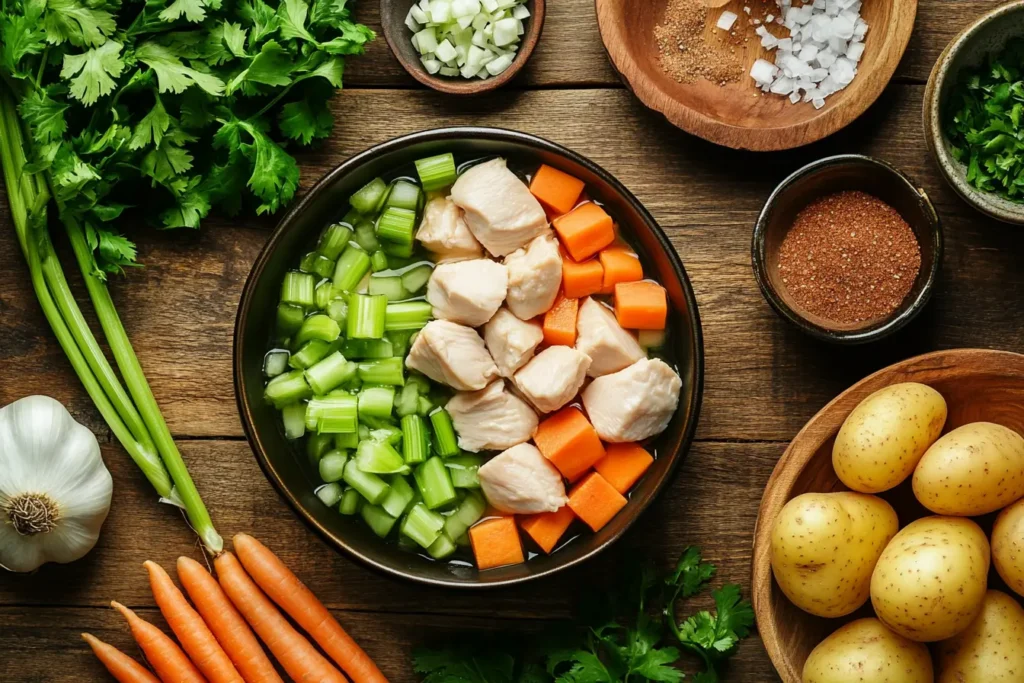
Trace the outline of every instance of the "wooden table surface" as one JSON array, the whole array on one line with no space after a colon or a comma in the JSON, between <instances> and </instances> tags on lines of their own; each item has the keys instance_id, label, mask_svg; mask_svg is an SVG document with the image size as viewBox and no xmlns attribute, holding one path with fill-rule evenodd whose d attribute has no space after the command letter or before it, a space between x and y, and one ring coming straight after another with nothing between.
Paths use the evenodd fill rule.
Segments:
<instances>
[{"instance_id":1,"label":"wooden table surface","mask_svg":"<svg viewBox=\"0 0 1024 683\"><path fill-rule=\"evenodd\" d=\"M759 155L725 150L688 136L643 108L617 81L602 51L591 0L552 1L542 41L519 81L487 98L460 100L417 89L390 55L382 38L347 66L346 89L335 99L336 130L326 145L301 157L303 188L350 155L399 134L453 124L494 125L538 134L586 155L623 181L655 215L681 256L695 288L704 328L707 374L697 439L671 486L618 546L582 567L529 586L488 593L460 593L422 588L378 576L340 556L300 523L260 472L241 431L231 380L231 335L240 291L251 264L272 228L271 220L209 220L201 231L139 234L140 259L146 266L113 283L114 297L165 415L221 533L253 532L271 546L329 606L395 682L415 681L409 661L412 644L486 629L526 630L570 615L589 583L609 579L625 556L643 554L667 565L687 544L699 544L719 569L719 579L749 586L752 535L762 489L790 437L836 393L865 375L900 359L939 348L980 347L1020 350L1024 345L1020 312L1024 296L1024 232L987 220L960 201L942 180L928 157L922 134L921 103L929 68L952 35L998 0L921 0L915 34L896 77L877 103L853 126L825 141L794 152ZM845 151L873 154L903 169L930 194L943 220L947 251L933 300L923 314L896 338L864 348L842 349L813 341L779 320L762 298L749 267L752 222L777 181L808 161ZM141 563L150 558L169 568L177 556L202 554L177 511L157 503L149 486L108 431L77 381L38 309L4 204L0 220L0 405L41 392L56 397L99 436L115 487L113 506L98 546L85 559L68 566L49 565L30 576L0 574L0 680L13 683L107 680L77 636L84 629L134 653L127 630L108 604L114 598L160 623ZM741 644L724 680L748 683L778 680L756 634ZM358 18L379 29L374 0L360 0Z\"/></svg>"}]
</instances>

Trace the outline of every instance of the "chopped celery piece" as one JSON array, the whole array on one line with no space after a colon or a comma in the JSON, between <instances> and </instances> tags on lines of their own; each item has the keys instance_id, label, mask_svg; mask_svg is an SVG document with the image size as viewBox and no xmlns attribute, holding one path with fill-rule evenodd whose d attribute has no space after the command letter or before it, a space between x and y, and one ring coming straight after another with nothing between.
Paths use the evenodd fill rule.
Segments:
<instances>
[{"instance_id":1,"label":"chopped celery piece","mask_svg":"<svg viewBox=\"0 0 1024 683\"><path fill-rule=\"evenodd\" d=\"M315 259L312 264L312 272L319 278L331 278L335 267L335 262L333 259L329 259L321 255L317 254Z\"/></svg>"},{"instance_id":2,"label":"chopped celery piece","mask_svg":"<svg viewBox=\"0 0 1024 683\"><path fill-rule=\"evenodd\" d=\"M418 464L426 461L429 454L429 439L425 423L419 415L411 414L403 417L401 423L403 438L403 459L408 464ZM414 385L406 385L406 389Z\"/></svg>"},{"instance_id":3,"label":"chopped celery piece","mask_svg":"<svg viewBox=\"0 0 1024 683\"><path fill-rule=\"evenodd\" d=\"M305 416L306 406L301 401L282 407L282 417L285 435L287 439L293 440L298 439L305 435Z\"/></svg>"},{"instance_id":4,"label":"chopped celery piece","mask_svg":"<svg viewBox=\"0 0 1024 683\"><path fill-rule=\"evenodd\" d=\"M367 415L360 420L361 425L365 426L370 430L377 430L389 427L393 427L395 424L391 418L380 418Z\"/></svg>"},{"instance_id":5,"label":"chopped celery piece","mask_svg":"<svg viewBox=\"0 0 1024 683\"><path fill-rule=\"evenodd\" d=\"M393 517L399 517L404 514L406 510L415 499L415 491L404 476L400 475L393 475L388 480L390 487L389 493L380 505Z\"/></svg>"},{"instance_id":6,"label":"chopped celery piece","mask_svg":"<svg viewBox=\"0 0 1024 683\"><path fill-rule=\"evenodd\" d=\"M371 270L375 273L388 269L389 266L387 256L384 252L378 249L379 250L373 252L371 256Z\"/></svg>"},{"instance_id":7,"label":"chopped celery piece","mask_svg":"<svg viewBox=\"0 0 1024 683\"><path fill-rule=\"evenodd\" d=\"M265 388L264 395L265 399L279 409L287 405L310 397L313 393L304 378L302 370L293 370L276 377L269 382Z\"/></svg>"},{"instance_id":8,"label":"chopped celery piece","mask_svg":"<svg viewBox=\"0 0 1024 683\"><path fill-rule=\"evenodd\" d=\"M469 538L468 533L464 533L454 540L457 547L461 547L466 548L470 547L471 543Z\"/></svg>"},{"instance_id":9,"label":"chopped celery piece","mask_svg":"<svg viewBox=\"0 0 1024 683\"><path fill-rule=\"evenodd\" d=\"M362 214L366 215L379 210L387 192L387 184L379 177L372 180L350 197L350 203L352 207Z\"/></svg>"},{"instance_id":10,"label":"chopped celery piece","mask_svg":"<svg viewBox=\"0 0 1024 683\"><path fill-rule=\"evenodd\" d=\"M333 435L333 442L334 448L343 450L354 449L357 447L359 439L357 432L351 432L347 433L339 433ZM322 435L325 436L332 436L330 435Z\"/></svg>"},{"instance_id":11,"label":"chopped celery piece","mask_svg":"<svg viewBox=\"0 0 1024 683\"><path fill-rule=\"evenodd\" d=\"M412 257L414 246L411 241L409 244L401 244L393 242L385 242L381 244L381 250L390 257L404 258L403 259ZM389 257L389 263L391 260Z\"/></svg>"},{"instance_id":12,"label":"chopped celery piece","mask_svg":"<svg viewBox=\"0 0 1024 683\"><path fill-rule=\"evenodd\" d=\"M367 253L354 245L349 245L342 254L337 261L333 277L334 288L336 293L355 291L361 281L370 270L370 258Z\"/></svg>"},{"instance_id":13,"label":"chopped celery piece","mask_svg":"<svg viewBox=\"0 0 1024 683\"><path fill-rule=\"evenodd\" d=\"M326 315L322 314L316 314L306 318L292 342L293 347L297 348L309 340L316 339L328 342L334 342L340 335L341 331L338 323Z\"/></svg>"},{"instance_id":14,"label":"chopped celery piece","mask_svg":"<svg viewBox=\"0 0 1024 683\"><path fill-rule=\"evenodd\" d=\"M384 326L386 331L417 330L423 328L432 317L432 305L425 301L408 301L396 303L388 303L386 307Z\"/></svg>"},{"instance_id":15,"label":"chopped celery piece","mask_svg":"<svg viewBox=\"0 0 1024 683\"><path fill-rule=\"evenodd\" d=\"M326 314L332 319L338 322L339 326L343 327L347 325L347 321L348 303L346 298L341 297L332 298L325 310Z\"/></svg>"},{"instance_id":16,"label":"chopped celery piece","mask_svg":"<svg viewBox=\"0 0 1024 683\"><path fill-rule=\"evenodd\" d=\"M446 559L455 553L457 549L456 545L443 531L434 542L427 549L428 554L433 558L437 560Z\"/></svg>"},{"instance_id":17,"label":"chopped celery piece","mask_svg":"<svg viewBox=\"0 0 1024 683\"><path fill-rule=\"evenodd\" d=\"M372 439L360 441L358 447L355 462L360 471L370 474L407 474L409 470L402 457L388 441L380 441Z\"/></svg>"},{"instance_id":18,"label":"chopped celery piece","mask_svg":"<svg viewBox=\"0 0 1024 683\"><path fill-rule=\"evenodd\" d=\"M451 17L451 7L450 0L431 0L429 7L429 15L432 23L443 24L447 23Z\"/></svg>"},{"instance_id":19,"label":"chopped celery piece","mask_svg":"<svg viewBox=\"0 0 1024 683\"><path fill-rule=\"evenodd\" d=\"M353 459L346 465L343 477L344 482L355 489L371 504L377 505L384 500L390 489L388 483L375 474L362 472Z\"/></svg>"},{"instance_id":20,"label":"chopped celery piece","mask_svg":"<svg viewBox=\"0 0 1024 683\"><path fill-rule=\"evenodd\" d=\"M357 400L355 396L335 392L329 396L322 398L312 398L307 405L306 417L307 429L312 430L314 425L318 433L325 434L346 433L356 431L358 425L357 416Z\"/></svg>"},{"instance_id":21,"label":"chopped celery piece","mask_svg":"<svg viewBox=\"0 0 1024 683\"><path fill-rule=\"evenodd\" d=\"M330 343L318 339L314 339L307 342L292 355L289 360L289 365L294 368L303 370L309 368L322 359L331 352L332 346Z\"/></svg>"},{"instance_id":22,"label":"chopped celery piece","mask_svg":"<svg viewBox=\"0 0 1024 683\"><path fill-rule=\"evenodd\" d=\"M479 31L486 27L489 22L489 18L487 14L481 12L475 16L473 21L471 25L474 29Z\"/></svg>"},{"instance_id":23,"label":"chopped celery piece","mask_svg":"<svg viewBox=\"0 0 1024 683\"><path fill-rule=\"evenodd\" d=\"M363 498L355 488L348 488L342 494L339 505L339 512L344 515L354 515L359 511Z\"/></svg>"},{"instance_id":24,"label":"chopped celery piece","mask_svg":"<svg viewBox=\"0 0 1024 683\"><path fill-rule=\"evenodd\" d=\"M389 358L395 355L393 351L392 343L387 339L349 339L342 345L342 351L347 357L359 359L372 359Z\"/></svg>"},{"instance_id":25,"label":"chopped celery piece","mask_svg":"<svg viewBox=\"0 0 1024 683\"><path fill-rule=\"evenodd\" d=\"M393 184L384 206L387 207L394 207L409 210L415 213L419 206L421 193L419 186L406 180L400 179ZM434 29L425 29L432 33Z\"/></svg>"},{"instance_id":26,"label":"chopped celery piece","mask_svg":"<svg viewBox=\"0 0 1024 683\"><path fill-rule=\"evenodd\" d=\"M409 209L392 206L388 206L378 219L376 229L380 240L403 245L412 245L416 219L416 211Z\"/></svg>"},{"instance_id":27,"label":"chopped celery piece","mask_svg":"<svg viewBox=\"0 0 1024 683\"><path fill-rule=\"evenodd\" d=\"M401 274L402 284L405 289L410 295L414 295L420 292L427 284L433 271L433 267L428 264L420 264L408 269Z\"/></svg>"},{"instance_id":28,"label":"chopped celery piece","mask_svg":"<svg viewBox=\"0 0 1024 683\"><path fill-rule=\"evenodd\" d=\"M347 245L353 234L353 230L348 226L340 224L334 224L327 227L321 235L317 247L317 251L328 260L333 261L337 259ZM323 276L329 278L329 274Z\"/></svg>"},{"instance_id":29,"label":"chopped celery piece","mask_svg":"<svg viewBox=\"0 0 1024 683\"><path fill-rule=\"evenodd\" d=\"M419 491L427 507L433 510L449 505L457 499L457 495L443 461L437 457L432 457L417 467L414 471L414 477Z\"/></svg>"},{"instance_id":30,"label":"chopped celery piece","mask_svg":"<svg viewBox=\"0 0 1024 683\"><path fill-rule=\"evenodd\" d=\"M432 390L433 386L430 380L425 376L416 372L410 372L407 382L415 385L420 394L427 394Z\"/></svg>"},{"instance_id":31,"label":"chopped celery piece","mask_svg":"<svg viewBox=\"0 0 1024 683\"><path fill-rule=\"evenodd\" d=\"M305 371L306 380L316 395L323 395L356 376L359 367L354 363L347 361L340 352L334 351Z\"/></svg>"},{"instance_id":32,"label":"chopped celery piece","mask_svg":"<svg viewBox=\"0 0 1024 683\"><path fill-rule=\"evenodd\" d=\"M333 507L341 501L343 496L341 488L337 483L329 483L316 489L315 493L322 502L329 507Z\"/></svg>"},{"instance_id":33,"label":"chopped celery piece","mask_svg":"<svg viewBox=\"0 0 1024 683\"><path fill-rule=\"evenodd\" d=\"M282 285L280 302L287 304L293 304L308 309L314 305L314 294L315 280L313 274L296 271L289 271L285 275Z\"/></svg>"},{"instance_id":34,"label":"chopped celery piece","mask_svg":"<svg viewBox=\"0 0 1024 683\"><path fill-rule=\"evenodd\" d=\"M486 507L486 501L480 493L471 491L458 506L453 513L447 516L445 520L445 532L449 537L458 539L464 535L468 529L482 517Z\"/></svg>"},{"instance_id":35,"label":"chopped celery piece","mask_svg":"<svg viewBox=\"0 0 1024 683\"><path fill-rule=\"evenodd\" d=\"M381 538L387 537L398 520L391 516L382 508L376 505L370 504L363 504L360 510L360 513L363 519L370 528Z\"/></svg>"},{"instance_id":36,"label":"chopped celery piece","mask_svg":"<svg viewBox=\"0 0 1024 683\"><path fill-rule=\"evenodd\" d=\"M363 382L375 384L400 386L404 384L404 364L402 358L390 358L361 362L358 366L359 377Z\"/></svg>"},{"instance_id":37,"label":"chopped celery piece","mask_svg":"<svg viewBox=\"0 0 1024 683\"><path fill-rule=\"evenodd\" d=\"M417 401L417 413L423 416L428 416L435 406L429 397L421 395Z\"/></svg>"},{"instance_id":38,"label":"chopped celery piece","mask_svg":"<svg viewBox=\"0 0 1024 683\"><path fill-rule=\"evenodd\" d=\"M355 227L355 231L354 242L366 252L372 253L380 249L380 244L377 239L374 225L371 221L364 219L357 223Z\"/></svg>"},{"instance_id":39,"label":"chopped celery piece","mask_svg":"<svg viewBox=\"0 0 1024 683\"><path fill-rule=\"evenodd\" d=\"M425 191L431 191L443 188L454 183L457 176L453 153L443 154L416 160L415 165L422 186ZM450 61L439 54L438 58L444 61Z\"/></svg>"},{"instance_id":40,"label":"chopped celery piece","mask_svg":"<svg viewBox=\"0 0 1024 683\"><path fill-rule=\"evenodd\" d=\"M478 475L478 471L483 463L483 458L476 455L464 455L446 458L445 465L448 469L454 487L465 489L476 489L480 488L480 483Z\"/></svg>"},{"instance_id":41,"label":"chopped celery piece","mask_svg":"<svg viewBox=\"0 0 1024 683\"><path fill-rule=\"evenodd\" d=\"M291 336L300 328L305 317L305 312L303 308L294 304L282 303L277 306L276 325L276 332L279 338L283 339Z\"/></svg>"},{"instance_id":42,"label":"chopped celery piece","mask_svg":"<svg viewBox=\"0 0 1024 683\"><path fill-rule=\"evenodd\" d=\"M422 64L427 73L433 75L437 74L442 67L442 63L438 60L433 58L424 57L420 58Z\"/></svg>"},{"instance_id":43,"label":"chopped celery piece","mask_svg":"<svg viewBox=\"0 0 1024 683\"><path fill-rule=\"evenodd\" d=\"M423 548L428 548L435 542L440 535L444 526L444 518L439 514L430 510L423 502L414 504L400 525L400 533L413 540Z\"/></svg>"},{"instance_id":44,"label":"chopped celery piece","mask_svg":"<svg viewBox=\"0 0 1024 683\"><path fill-rule=\"evenodd\" d=\"M452 77L460 75L459 69L445 66L439 69L440 75L445 76Z\"/></svg>"},{"instance_id":45,"label":"chopped celery piece","mask_svg":"<svg viewBox=\"0 0 1024 683\"><path fill-rule=\"evenodd\" d=\"M349 339L380 339L384 336L386 310L388 298L382 295L352 294L349 300L349 313L347 323L347 335Z\"/></svg>"},{"instance_id":46,"label":"chopped celery piece","mask_svg":"<svg viewBox=\"0 0 1024 683\"><path fill-rule=\"evenodd\" d=\"M362 388L358 396L358 409L360 420L365 416L388 418L392 412L395 394L395 388L391 386L374 386Z\"/></svg>"},{"instance_id":47,"label":"chopped celery piece","mask_svg":"<svg viewBox=\"0 0 1024 683\"><path fill-rule=\"evenodd\" d=\"M392 356L405 357L410 349L412 337L417 332L414 330L394 330L385 332L385 337L392 345Z\"/></svg>"},{"instance_id":48,"label":"chopped celery piece","mask_svg":"<svg viewBox=\"0 0 1024 683\"><path fill-rule=\"evenodd\" d=\"M395 411L398 416L403 418L417 413L417 409L419 393L419 388L417 384L408 381L403 387L402 391L396 396L395 403Z\"/></svg>"},{"instance_id":49,"label":"chopped celery piece","mask_svg":"<svg viewBox=\"0 0 1024 683\"><path fill-rule=\"evenodd\" d=\"M370 295L382 295L386 296L389 302L399 301L408 298L408 294L405 290L400 276L379 276L375 275L370 277L368 290Z\"/></svg>"},{"instance_id":50,"label":"chopped celery piece","mask_svg":"<svg viewBox=\"0 0 1024 683\"><path fill-rule=\"evenodd\" d=\"M287 370L290 353L286 350L276 349L266 353L264 361L264 375L268 378L272 378L281 374Z\"/></svg>"},{"instance_id":51,"label":"chopped celery piece","mask_svg":"<svg viewBox=\"0 0 1024 683\"><path fill-rule=\"evenodd\" d=\"M448 39L443 39L438 45L435 54L440 61L447 63L456 59L457 55L455 48ZM428 190L436 188L428 188L424 186ZM440 70L443 74L444 69Z\"/></svg>"},{"instance_id":52,"label":"chopped celery piece","mask_svg":"<svg viewBox=\"0 0 1024 683\"><path fill-rule=\"evenodd\" d=\"M392 446L396 447L402 442L403 434L399 427L390 425L382 425L370 430L368 434L368 439L377 441L386 442Z\"/></svg>"},{"instance_id":53,"label":"chopped celery piece","mask_svg":"<svg viewBox=\"0 0 1024 683\"><path fill-rule=\"evenodd\" d=\"M314 263L319 254L314 251L306 253L300 260L299 270L306 273L314 273Z\"/></svg>"},{"instance_id":54,"label":"chopped celery piece","mask_svg":"<svg viewBox=\"0 0 1024 683\"><path fill-rule=\"evenodd\" d=\"M348 455L339 450L332 450L323 456L319 461L318 470L321 480L327 483L336 482L341 480L347 463L349 459Z\"/></svg>"},{"instance_id":55,"label":"chopped celery piece","mask_svg":"<svg viewBox=\"0 0 1024 683\"><path fill-rule=\"evenodd\" d=\"M660 330L640 330L637 335L640 346L647 348L658 348L664 345L666 337L665 329Z\"/></svg>"},{"instance_id":56,"label":"chopped celery piece","mask_svg":"<svg viewBox=\"0 0 1024 683\"><path fill-rule=\"evenodd\" d=\"M458 455L460 451L457 443L457 439L452 422L451 417L444 408L440 408L430 414L430 419L435 436L435 449L438 455L444 457L448 457Z\"/></svg>"},{"instance_id":57,"label":"chopped celery piece","mask_svg":"<svg viewBox=\"0 0 1024 683\"><path fill-rule=\"evenodd\" d=\"M316 286L315 293L315 305L316 309L323 311L328 308L330 302L333 295L333 286L331 281L325 279ZM333 261L332 268L333 270Z\"/></svg>"},{"instance_id":58,"label":"chopped celery piece","mask_svg":"<svg viewBox=\"0 0 1024 683\"><path fill-rule=\"evenodd\" d=\"M306 441L306 450L309 460L312 465L316 466L322 456L334 448L337 448L331 435L310 433Z\"/></svg>"}]
</instances>

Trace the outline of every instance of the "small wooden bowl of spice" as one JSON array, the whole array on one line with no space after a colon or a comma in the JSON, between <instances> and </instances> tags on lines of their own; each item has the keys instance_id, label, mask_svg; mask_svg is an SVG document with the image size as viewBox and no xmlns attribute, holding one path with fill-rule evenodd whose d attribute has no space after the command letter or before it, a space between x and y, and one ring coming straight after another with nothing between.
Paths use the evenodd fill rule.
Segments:
<instances>
[{"instance_id":1,"label":"small wooden bowl of spice","mask_svg":"<svg viewBox=\"0 0 1024 683\"><path fill-rule=\"evenodd\" d=\"M886 337L908 324L927 303L941 262L943 240L939 218L927 195L901 172L880 160L858 155L842 155L822 159L800 169L783 181L770 196L755 226L751 253L755 276L767 301L779 314L813 337L835 343L860 344Z\"/></svg>"}]
</instances>

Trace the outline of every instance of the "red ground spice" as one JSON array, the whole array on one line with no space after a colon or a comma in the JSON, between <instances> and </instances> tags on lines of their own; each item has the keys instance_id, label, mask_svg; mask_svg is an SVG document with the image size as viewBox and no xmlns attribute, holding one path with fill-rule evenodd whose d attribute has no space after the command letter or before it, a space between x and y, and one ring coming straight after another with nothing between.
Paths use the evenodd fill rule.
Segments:
<instances>
[{"instance_id":1,"label":"red ground spice","mask_svg":"<svg viewBox=\"0 0 1024 683\"><path fill-rule=\"evenodd\" d=\"M809 312L836 323L847 325L881 319L896 310L910 291L921 267L920 246L911 228L895 209L871 195L857 191L845 191L817 199L799 213L783 241L780 251L779 268L783 283L796 302Z\"/></svg>"}]
</instances>

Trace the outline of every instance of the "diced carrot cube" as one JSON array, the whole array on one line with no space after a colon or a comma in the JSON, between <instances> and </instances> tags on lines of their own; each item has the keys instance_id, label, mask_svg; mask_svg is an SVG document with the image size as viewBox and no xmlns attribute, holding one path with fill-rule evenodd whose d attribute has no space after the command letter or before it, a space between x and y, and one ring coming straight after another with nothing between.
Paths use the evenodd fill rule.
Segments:
<instances>
[{"instance_id":1,"label":"diced carrot cube","mask_svg":"<svg viewBox=\"0 0 1024 683\"><path fill-rule=\"evenodd\" d=\"M562 242L574 260L581 262L593 256L614 241L615 237L612 218L601 207L592 201L578 206L568 213L554 220L553 225Z\"/></svg>"},{"instance_id":2,"label":"diced carrot cube","mask_svg":"<svg viewBox=\"0 0 1024 683\"><path fill-rule=\"evenodd\" d=\"M534 441L541 453L570 481L574 481L605 455L604 447L594 428L579 409L569 406L558 411L540 423L534 437Z\"/></svg>"},{"instance_id":3,"label":"diced carrot cube","mask_svg":"<svg viewBox=\"0 0 1024 683\"><path fill-rule=\"evenodd\" d=\"M665 328L667 316L667 298L665 289L659 284L648 281L617 283L614 289L614 307L619 324L626 329L651 330L660 330Z\"/></svg>"},{"instance_id":4,"label":"diced carrot cube","mask_svg":"<svg viewBox=\"0 0 1024 683\"><path fill-rule=\"evenodd\" d=\"M654 459L646 450L636 443L613 443L606 446L606 456L594 464L594 469L599 473L620 493L625 495L653 463Z\"/></svg>"},{"instance_id":5,"label":"diced carrot cube","mask_svg":"<svg viewBox=\"0 0 1024 683\"><path fill-rule=\"evenodd\" d=\"M476 561L478 569L482 570L509 565L523 563L525 559L514 517L501 517L480 522L469 529L469 537Z\"/></svg>"},{"instance_id":6,"label":"diced carrot cube","mask_svg":"<svg viewBox=\"0 0 1024 683\"><path fill-rule=\"evenodd\" d=\"M627 500L607 481L598 472L591 472L572 489L569 496L568 506L572 508L576 515L593 530L597 531L604 527L626 504Z\"/></svg>"},{"instance_id":7,"label":"diced carrot cube","mask_svg":"<svg viewBox=\"0 0 1024 683\"><path fill-rule=\"evenodd\" d=\"M621 282L629 282L642 280L644 276L642 266L637 255L628 249L617 246L612 246L601 251L598 256L600 262L603 268L603 275L602 292L608 294L613 293L615 285Z\"/></svg>"},{"instance_id":8,"label":"diced carrot cube","mask_svg":"<svg viewBox=\"0 0 1024 683\"><path fill-rule=\"evenodd\" d=\"M545 343L552 345L574 346L577 332L576 326L578 311L578 300L574 298L567 298L560 293L558 298L550 310L545 313L542 327Z\"/></svg>"},{"instance_id":9,"label":"diced carrot cube","mask_svg":"<svg viewBox=\"0 0 1024 683\"><path fill-rule=\"evenodd\" d=\"M550 208L556 216L568 213L576 204L584 188L584 182L566 173L545 164L540 167L534 175L529 187L531 192L546 208Z\"/></svg>"},{"instance_id":10,"label":"diced carrot cube","mask_svg":"<svg viewBox=\"0 0 1024 683\"><path fill-rule=\"evenodd\" d=\"M562 284L564 296L575 299L582 298L600 292L603 286L604 272L601 263L596 259L591 259L578 263L566 255L562 262Z\"/></svg>"},{"instance_id":11,"label":"diced carrot cube","mask_svg":"<svg viewBox=\"0 0 1024 683\"><path fill-rule=\"evenodd\" d=\"M566 505L557 511L538 514L527 517L521 520L520 525L524 532L546 553L550 554L558 542L562 537L575 518L575 513Z\"/></svg>"}]
</instances>

